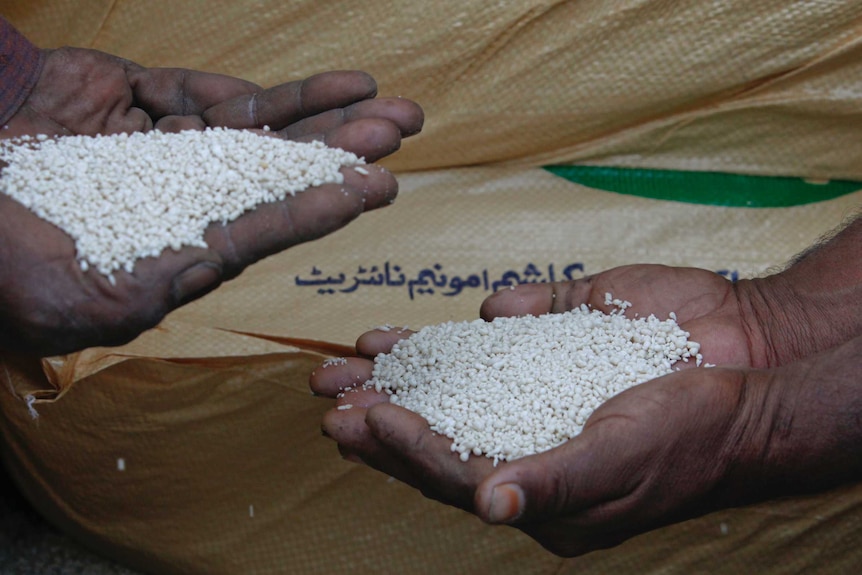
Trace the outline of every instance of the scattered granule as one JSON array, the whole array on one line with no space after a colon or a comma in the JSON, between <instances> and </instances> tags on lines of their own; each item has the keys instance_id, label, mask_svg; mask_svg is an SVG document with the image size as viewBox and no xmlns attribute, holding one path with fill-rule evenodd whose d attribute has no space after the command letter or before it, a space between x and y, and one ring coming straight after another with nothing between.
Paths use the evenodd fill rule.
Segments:
<instances>
[{"instance_id":1,"label":"scattered granule","mask_svg":"<svg viewBox=\"0 0 862 575\"><path fill-rule=\"evenodd\" d=\"M390 401L422 415L436 432L452 439L452 449L466 462L470 454L484 455L497 461L515 459L550 449L579 434L589 416L607 399L635 385L670 373L675 362L697 357L700 345L688 340L689 333L681 329L672 317L662 321L655 317L629 319L622 313L631 304L621 301L610 315L582 306L570 312L512 318L497 318L492 321L450 322L424 327L374 359L372 377L363 387L391 393Z\"/></svg>"},{"instance_id":2,"label":"scattered granule","mask_svg":"<svg viewBox=\"0 0 862 575\"><path fill-rule=\"evenodd\" d=\"M39 414L34 406L38 400L35 396L31 394L27 394L24 399L28 410L29 415L35 420L39 418Z\"/></svg>"},{"instance_id":3,"label":"scattered granule","mask_svg":"<svg viewBox=\"0 0 862 575\"><path fill-rule=\"evenodd\" d=\"M334 357L332 358L328 358L323 361L322 366L323 368L327 368L333 366L344 365L347 363L347 359L343 357Z\"/></svg>"},{"instance_id":4,"label":"scattered granule","mask_svg":"<svg viewBox=\"0 0 862 575\"><path fill-rule=\"evenodd\" d=\"M249 131L217 128L176 133L151 132L102 136L27 137L0 142L0 161L9 164L0 171L0 190L74 238L78 259L84 272L91 267L112 279L112 272L121 269L132 272L136 259L158 255L167 248L178 250L186 246L207 247L202 237L209 224L230 222L262 203L278 201L314 186L344 182L340 167L365 163L354 154L316 142L298 143Z\"/></svg>"}]
</instances>

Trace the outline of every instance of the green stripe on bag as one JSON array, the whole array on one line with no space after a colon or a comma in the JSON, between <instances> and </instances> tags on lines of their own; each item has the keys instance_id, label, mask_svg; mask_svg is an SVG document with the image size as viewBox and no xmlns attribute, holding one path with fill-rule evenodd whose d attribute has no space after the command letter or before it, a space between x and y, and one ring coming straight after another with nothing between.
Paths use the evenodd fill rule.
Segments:
<instances>
[{"instance_id":1,"label":"green stripe on bag","mask_svg":"<svg viewBox=\"0 0 862 575\"><path fill-rule=\"evenodd\" d=\"M592 188L648 198L699 204L758 208L795 206L828 200L857 191L862 189L862 182L835 180L821 183L807 181L800 178L741 175L725 173L589 166L545 166L547 171L573 182Z\"/></svg>"}]
</instances>

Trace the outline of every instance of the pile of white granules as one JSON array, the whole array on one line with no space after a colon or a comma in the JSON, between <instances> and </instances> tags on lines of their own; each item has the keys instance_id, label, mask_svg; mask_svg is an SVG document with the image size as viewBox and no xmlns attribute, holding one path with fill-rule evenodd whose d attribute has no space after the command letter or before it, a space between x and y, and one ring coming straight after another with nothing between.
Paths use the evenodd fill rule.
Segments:
<instances>
[{"instance_id":1,"label":"pile of white granules","mask_svg":"<svg viewBox=\"0 0 862 575\"><path fill-rule=\"evenodd\" d=\"M365 163L354 154L319 143L297 143L244 130L216 129L175 133L150 132L107 136L26 137L0 142L0 161L7 163L0 176L0 190L73 237L82 269L93 267L113 280L112 272L121 269L131 272L137 259L160 254L166 248L177 250L185 246L205 247L204 230L212 223L228 223L261 203L277 201L313 186L342 182L341 166Z\"/></svg>"},{"instance_id":2,"label":"pile of white granules","mask_svg":"<svg viewBox=\"0 0 862 575\"><path fill-rule=\"evenodd\" d=\"M580 433L588 417L604 401L628 388L671 372L674 362L694 359L700 366L699 344L687 340L689 335L677 325L675 315L663 321L653 317L629 319L622 314L629 302L612 300L617 307L610 315L583 306L567 313L497 319L493 321L451 322L425 327L395 345L388 354L379 354L374 361L373 376L363 387L391 393L390 401L423 416L434 431L453 440L451 448L466 462L470 454L487 456L495 461L512 460L551 449Z\"/></svg>"}]
</instances>

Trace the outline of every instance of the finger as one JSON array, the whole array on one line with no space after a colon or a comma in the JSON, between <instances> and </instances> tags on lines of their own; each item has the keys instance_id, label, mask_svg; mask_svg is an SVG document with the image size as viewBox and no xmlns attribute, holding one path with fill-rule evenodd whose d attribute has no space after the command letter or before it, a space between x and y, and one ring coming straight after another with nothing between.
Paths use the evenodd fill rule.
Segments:
<instances>
[{"instance_id":1,"label":"finger","mask_svg":"<svg viewBox=\"0 0 862 575\"><path fill-rule=\"evenodd\" d=\"M381 353L389 353L394 345L399 341L410 337L414 332L404 328L379 328L362 334L358 339L356 345L357 352L366 357L372 358Z\"/></svg>"},{"instance_id":2,"label":"finger","mask_svg":"<svg viewBox=\"0 0 862 575\"><path fill-rule=\"evenodd\" d=\"M365 211L391 204L397 192L397 184L391 174L381 168L371 165L362 167L365 174L356 173L352 168L344 168L345 184L329 184L305 191L281 201L262 205L226 225L216 224L210 226L204 236L208 245L221 256L224 262L226 278L234 277L250 264L294 245L319 238L344 226Z\"/></svg>"},{"instance_id":3,"label":"finger","mask_svg":"<svg viewBox=\"0 0 862 575\"><path fill-rule=\"evenodd\" d=\"M176 133L188 130L200 131L204 130L207 126L199 116L191 115L187 116L173 115L161 117L155 124L153 128L166 133Z\"/></svg>"},{"instance_id":4,"label":"finger","mask_svg":"<svg viewBox=\"0 0 862 575\"><path fill-rule=\"evenodd\" d=\"M383 403L389 403L390 399L390 395L385 392L378 392L371 388L367 389L362 386L347 390L337 398L337 406L341 406L341 409L347 409L357 407L365 409L369 409L374 406Z\"/></svg>"},{"instance_id":5,"label":"finger","mask_svg":"<svg viewBox=\"0 0 862 575\"><path fill-rule=\"evenodd\" d=\"M253 83L229 76L176 68L144 68L128 63L126 73L129 84L132 88L135 103L156 120L169 115L189 116L194 115L200 116L206 110L220 103L260 91L260 87Z\"/></svg>"},{"instance_id":6,"label":"finger","mask_svg":"<svg viewBox=\"0 0 862 575\"><path fill-rule=\"evenodd\" d=\"M488 322L496 317L511 317L529 315L537 316L549 313L557 313L571 310L579 306L583 303L590 303L591 287L588 278L583 280L537 284L523 284L501 289L484 300L480 309L480 316Z\"/></svg>"},{"instance_id":7,"label":"finger","mask_svg":"<svg viewBox=\"0 0 862 575\"><path fill-rule=\"evenodd\" d=\"M344 358L342 362L326 362L311 373L309 383L311 390L316 394L334 398L346 389L354 388L371 379L373 363L367 359L355 358Z\"/></svg>"},{"instance_id":8,"label":"finger","mask_svg":"<svg viewBox=\"0 0 862 575\"><path fill-rule=\"evenodd\" d=\"M299 139L311 134L323 134L334 130L348 123L364 119L380 119L387 120L397 126L401 136L406 137L420 132L424 122L424 113L419 105L409 100L402 98L378 98L358 102L344 108L331 109L311 117L306 118L289 125L279 133L290 139Z\"/></svg>"},{"instance_id":9,"label":"finger","mask_svg":"<svg viewBox=\"0 0 862 575\"><path fill-rule=\"evenodd\" d=\"M392 154L400 148L401 142L401 134L397 126L388 120L380 119L363 119L348 123L332 131L318 134L313 133L307 134L295 140L300 142L323 141L328 147L339 148L353 153L370 163Z\"/></svg>"},{"instance_id":10,"label":"finger","mask_svg":"<svg viewBox=\"0 0 862 575\"><path fill-rule=\"evenodd\" d=\"M375 406L368 410L365 420L373 436L395 456L401 464L416 480L412 485L420 490L425 496L473 512L474 493L481 480L493 471L493 461L483 457L471 457L466 463L451 449L452 441L430 429L426 420L414 413L395 405L387 403Z\"/></svg>"},{"instance_id":11,"label":"finger","mask_svg":"<svg viewBox=\"0 0 862 575\"><path fill-rule=\"evenodd\" d=\"M338 71L319 74L302 80L283 84L251 94L245 94L212 106L202 114L207 125L235 128L259 128L266 125L275 130L280 130L294 122L332 109L346 107L356 102L375 97L377 89L376 82L367 73L356 71Z\"/></svg>"},{"instance_id":12,"label":"finger","mask_svg":"<svg viewBox=\"0 0 862 575\"><path fill-rule=\"evenodd\" d=\"M135 107L131 107L125 110L118 110L119 113L109 118L104 128L100 133L107 135L121 133L149 132L153 127L153 122L151 117L142 109Z\"/></svg>"},{"instance_id":13,"label":"finger","mask_svg":"<svg viewBox=\"0 0 862 575\"><path fill-rule=\"evenodd\" d=\"M368 211L385 207L393 203L397 195L398 189L398 183L394 176L384 168L373 164L346 166L340 170L344 177L343 186L352 193L361 193L363 210Z\"/></svg>"},{"instance_id":14,"label":"finger","mask_svg":"<svg viewBox=\"0 0 862 575\"><path fill-rule=\"evenodd\" d=\"M365 424L366 409L357 406L350 409L331 409L324 414L321 425L322 434L336 442L342 455L354 454L361 459L363 455L368 456L372 460L374 454L382 449Z\"/></svg>"},{"instance_id":15,"label":"finger","mask_svg":"<svg viewBox=\"0 0 862 575\"><path fill-rule=\"evenodd\" d=\"M204 237L207 245L223 257L227 277L234 277L246 267L263 258L298 244L316 239L343 227L356 218L364 211L363 196L356 191L334 184L328 184L278 202L262 205L225 225L213 224L206 231Z\"/></svg>"},{"instance_id":16,"label":"finger","mask_svg":"<svg viewBox=\"0 0 862 575\"><path fill-rule=\"evenodd\" d=\"M410 485L418 488L421 480L401 460L399 456L378 440L371 432L366 423L367 410L361 407L355 407L345 410L333 409L324 414L322 425L323 434L337 442L339 451L344 458L353 462L362 463Z\"/></svg>"}]
</instances>

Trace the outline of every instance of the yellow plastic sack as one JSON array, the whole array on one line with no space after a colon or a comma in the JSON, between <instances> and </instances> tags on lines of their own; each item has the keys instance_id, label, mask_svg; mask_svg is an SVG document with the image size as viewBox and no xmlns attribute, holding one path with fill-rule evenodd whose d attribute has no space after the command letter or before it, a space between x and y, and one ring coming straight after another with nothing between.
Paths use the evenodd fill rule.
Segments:
<instances>
[{"instance_id":1,"label":"yellow plastic sack","mask_svg":"<svg viewBox=\"0 0 862 575\"><path fill-rule=\"evenodd\" d=\"M385 323L412 327L476 317L482 299L503 285L570 278L633 262L700 266L733 277L756 275L779 266L858 209L862 193L808 192L810 203L756 208L666 200L667 180L642 185L658 192L652 199L592 189L538 167L555 163L804 177L818 181L862 178L862 139L857 128L862 110L862 57L858 27L862 5L850 2L677 2L622 0L409 3L191 0L39 2L7 0L2 12L42 47L70 44L100 49L151 66L180 66L232 74L268 85L334 68L362 68L378 78L381 95L403 95L424 105L426 129L385 164L398 172L402 192L394 206L365 215L343 231L263 261L125 347L90 350L33 364L8 355L0 358L3 460L32 503L57 526L100 552L148 574L258 575L336 573L686 573L853 572L860 569L858 520L862 486L722 512L639 536L617 548L569 560L554 557L515 529L487 526L466 513L434 503L380 473L340 461L335 446L320 436L319 421L329 402L309 395L307 375L323 358L347 354L359 333ZM766 180L754 186L751 206L763 204ZM737 191L734 183L714 190L717 199Z\"/></svg>"},{"instance_id":2,"label":"yellow plastic sack","mask_svg":"<svg viewBox=\"0 0 862 575\"><path fill-rule=\"evenodd\" d=\"M862 10L858 2L786 1L669 2L661 0L521 0L498 2L439 0L432 7L424 2L273 0L150 0L146 3L121 0L50 1L6 0L2 11L40 45L50 47L70 44L104 50L150 66L178 66L226 73L269 85L331 69L356 68L371 72L379 81L381 95L401 95L421 102L427 113L425 132L388 163L397 170L418 170L501 162L532 166L555 163L578 163L862 180L862 145L857 130L862 104L862 34L857 26Z\"/></svg>"}]
</instances>

